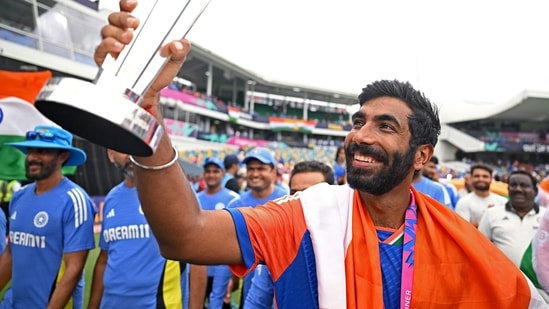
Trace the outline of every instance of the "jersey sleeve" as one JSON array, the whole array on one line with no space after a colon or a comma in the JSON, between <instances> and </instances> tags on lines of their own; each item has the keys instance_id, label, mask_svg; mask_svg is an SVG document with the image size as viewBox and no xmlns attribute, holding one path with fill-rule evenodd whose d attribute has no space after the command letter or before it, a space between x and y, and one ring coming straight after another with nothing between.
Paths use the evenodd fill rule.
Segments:
<instances>
[{"instance_id":1,"label":"jersey sleeve","mask_svg":"<svg viewBox=\"0 0 549 309\"><path fill-rule=\"evenodd\" d=\"M253 269L261 262L267 264L275 281L296 257L306 231L306 226L301 203L296 197L288 196L273 202L254 208L249 207L228 209L233 218L244 264L231 266L232 271L239 276L244 276Z\"/></svg>"},{"instance_id":2,"label":"jersey sleeve","mask_svg":"<svg viewBox=\"0 0 549 309\"><path fill-rule=\"evenodd\" d=\"M441 190L443 198L444 203L443 204L450 208L452 208L452 201L450 195L448 191L445 186L441 184L440 186L442 190Z\"/></svg>"},{"instance_id":3,"label":"jersey sleeve","mask_svg":"<svg viewBox=\"0 0 549 309\"><path fill-rule=\"evenodd\" d=\"M94 218L94 213L95 215L93 204L88 195L80 188L75 187L67 191L68 198L66 200L64 219L63 223L64 243L64 252L67 253L91 249L95 247L93 230Z\"/></svg>"},{"instance_id":4,"label":"jersey sleeve","mask_svg":"<svg viewBox=\"0 0 549 309\"><path fill-rule=\"evenodd\" d=\"M108 194L104 202L103 209L103 219L101 223L101 229L99 239L99 248L107 251L109 247L109 243L105 240L104 233L103 233L106 229L105 224L106 224L104 216L109 213L109 211L111 208L111 204L109 200Z\"/></svg>"},{"instance_id":5,"label":"jersey sleeve","mask_svg":"<svg viewBox=\"0 0 549 309\"><path fill-rule=\"evenodd\" d=\"M240 197L236 197L236 198L230 201L226 207L227 208L236 208L241 207L243 206Z\"/></svg>"}]
</instances>

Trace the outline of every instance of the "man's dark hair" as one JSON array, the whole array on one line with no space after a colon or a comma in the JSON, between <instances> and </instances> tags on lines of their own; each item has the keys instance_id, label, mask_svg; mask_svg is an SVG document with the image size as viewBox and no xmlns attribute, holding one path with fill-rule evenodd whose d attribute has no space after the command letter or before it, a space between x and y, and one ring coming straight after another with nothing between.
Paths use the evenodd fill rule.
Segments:
<instances>
[{"instance_id":1,"label":"man's dark hair","mask_svg":"<svg viewBox=\"0 0 549 309\"><path fill-rule=\"evenodd\" d=\"M437 157L436 156L432 156L430 160L430 162L431 162L437 165L439 164L439 161Z\"/></svg>"},{"instance_id":2,"label":"man's dark hair","mask_svg":"<svg viewBox=\"0 0 549 309\"><path fill-rule=\"evenodd\" d=\"M390 97L399 99L406 103L413 112L408 118L411 136L410 145L412 149L417 149L418 145L429 144L435 147L437 143L441 128L438 109L424 94L414 89L409 82L401 82L397 80L380 80L372 83L363 88L361 93L358 97L358 102L361 106L366 102L373 99L381 97Z\"/></svg>"},{"instance_id":3,"label":"man's dark hair","mask_svg":"<svg viewBox=\"0 0 549 309\"><path fill-rule=\"evenodd\" d=\"M525 170L515 170L508 175L508 181L514 175L520 174L521 175L525 175L529 177L532 183L533 189L536 193L538 192L538 188L537 186L538 182L537 180L532 174Z\"/></svg>"},{"instance_id":4,"label":"man's dark hair","mask_svg":"<svg viewBox=\"0 0 549 309\"><path fill-rule=\"evenodd\" d=\"M232 154L228 154L230 155L226 155L223 162L224 164L225 170L226 170L230 169L233 165L237 165L239 164L239 160L237 156Z\"/></svg>"},{"instance_id":5,"label":"man's dark hair","mask_svg":"<svg viewBox=\"0 0 549 309\"><path fill-rule=\"evenodd\" d=\"M334 162L337 162L339 154L340 151L343 150L344 150L344 146L341 146L337 147L335 154Z\"/></svg>"},{"instance_id":6,"label":"man's dark hair","mask_svg":"<svg viewBox=\"0 0 549 309\"><path fill-rule=\"evenodd\" d=\"M475 169L479 169L487 171L491 176L493 173L493 169L487 165L483 164L475 164L471 166L470 171L471 175L472 175Z\"/></svg>"},{"instance_id":7,"label":"man's dark hair","mask_svg":"<svg viewBox=\"0 0 549 309\"><path fill-rule=\"evenodd\" d=\"M319 161L313 160L308 161L302 161L297 163L292 170L289 181L291 184L292 179L296 174L308 172L321 172L324 177L325 182L331 185L334 184L334 173L332 167Z\"/></svg>"}]
</instances>

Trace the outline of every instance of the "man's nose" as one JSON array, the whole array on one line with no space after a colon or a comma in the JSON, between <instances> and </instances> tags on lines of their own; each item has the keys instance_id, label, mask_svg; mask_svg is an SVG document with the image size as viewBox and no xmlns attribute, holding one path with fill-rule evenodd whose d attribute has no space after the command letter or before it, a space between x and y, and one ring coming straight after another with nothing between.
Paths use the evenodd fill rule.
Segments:
<instances>
[{"instance_id":1,"label":"man's nose","mask_svg":"<svg viewBox=\"0 0 549 309\"><path fill-rule=\"evenodd\" d=\"M367 124L363 126L358 130L353 138L353 141L358 144L367 144L369 145L375 143L376 139L375 134L369 124Z\"/></svg>"}]
</instances>

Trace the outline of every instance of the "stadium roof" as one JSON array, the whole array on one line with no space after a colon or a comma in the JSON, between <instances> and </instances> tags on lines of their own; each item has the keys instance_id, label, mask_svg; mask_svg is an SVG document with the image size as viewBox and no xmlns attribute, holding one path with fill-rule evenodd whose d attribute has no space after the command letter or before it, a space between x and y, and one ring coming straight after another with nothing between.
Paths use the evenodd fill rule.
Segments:
<instances>
[{"instance_id":1,"label":"stadium roof","mask_svg":"<svg viewBox=\"0 0 549 309\"><path fill-rule=\"evenodd\" d=\"M358 94L340 93L309 87L266 80L258 73L245 69L198 45L193 43L193 49L179 76L195 83L200 90L207 89L208 78L207 74L208 68L211 62L213 73L212 93L222 97L231 97L235 88L239 91L244 91L246 82L251 81L255 82L254 91L290 97L304 97L308 99L347 105L357 104L357 98ZM509 100L501 103L467 102L463 101L451 102L436 102L440 109L440 115L442 123L452 123L492 118L507 120L530 121L549 121L549 92L525 90Z\"/></svg>"},{"instance_id":2,"label":"stadium roof","mask_svg":"<svg viewBox=\"0 0 549 309\"><path fill-rule=\"evenodd\" d=\"M207 74L210 63L212 66L213 74L212 93L222 97L231 97L234 89L245 90L245 84L249 81L254 84L254 91L290 97L306 98L312 100L348 105L357 104L357 99L358 93L354 94L339 92L337 93L318 88L293 84L286 84L279 82L268 80L255 72L250 71L230 62L206 49L194 43L193 48L179 75L179 76L196 84L199 90L207 90L208 78Z\"/></svg>"},{"instance_id":3,"label":"stadium roof","mask_svg":"<svg viewBox=\"0 0 549 309\"><path fill-rule=\"evenodd\" d=\"M492 119L523 121L549 121L549 92L535 91L526 90L507 101L502 103L455 102L436 102L440 109L440 118L443 123L455 123L460 122L494 118Z\"/></svg>"}]
</instances>

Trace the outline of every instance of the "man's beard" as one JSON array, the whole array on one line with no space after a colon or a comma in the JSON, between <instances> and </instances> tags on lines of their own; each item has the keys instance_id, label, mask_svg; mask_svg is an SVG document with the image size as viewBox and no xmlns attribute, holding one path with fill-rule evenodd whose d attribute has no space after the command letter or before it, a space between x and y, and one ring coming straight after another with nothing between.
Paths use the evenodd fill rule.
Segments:
<instances>
[{"instance_id":1,"label":"man's beard","mask_svg":"<svg viewBox=\"0 0 549 309\"><path fill-rule=\"evenodd\" d=\"M122 165L118 162L114 161L114 164L116 168L117 168L126 176L133 179L135 176L134 170L133 167L130 167L130 163L129 161Z\"/></svg>"},{"instance_id":2,"label":"man's beard","mask_svg":"<svg viewBox=\"0 0 549 309\"><path fill-rule=\"evenodd\" d=\"M253 183L249 182L250 184L247 185L247 189L251 191L258 192L262 192L269 189L271 186L268 181L264 182L265 181L261 181L258 185L254 185Z\"/></svg>"},{"instance_id":3,"label":"man's beard","mask_svg":"<svg viewBox=\"0 0 549 309\"><path fill-rule=\"evenodd\" d=\"M368 146L360 146L353 144L346 149L347 163L347 181L350 187L362 191L375 195L381 195L390 191L402 182L408 175L413 164L416 149L410 149L404 154L397 152L393 152L393 161L391 166L389 166L389 159L386 153ZM351 153L356 152L366 155L371 155L379 161L383 163L383 169L375 174L373 172L360 169L353 166L353 158Z\"/></svg>"},{"instance_id":4,"label":"man's beard","mask_svg":"<svg viewBox=\"0 0 549 309\"><path fill-rule=\"evenodd\" d=\"M26 162L26 178L33 181L37 181L49 178L56 170L57 166L57 159L53 160L48 163L46 163L35 161ZM29 171L29 165L37 165L41 166L40 172L31 174Z\"/></svg>"},{"instance_id":5,"label":"man's beard","mask_svg":"<svg viewBox=\"0 0 549 309\"><path fill-rule=\"evenodd\" d=\"M478 191L485 192L490 190L490 184L486 184L482 183L483 184L477 184L473 183L473 188Z\"/></svg>"}]
</instances>

